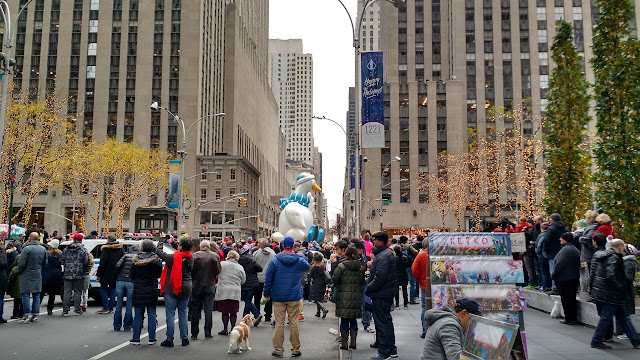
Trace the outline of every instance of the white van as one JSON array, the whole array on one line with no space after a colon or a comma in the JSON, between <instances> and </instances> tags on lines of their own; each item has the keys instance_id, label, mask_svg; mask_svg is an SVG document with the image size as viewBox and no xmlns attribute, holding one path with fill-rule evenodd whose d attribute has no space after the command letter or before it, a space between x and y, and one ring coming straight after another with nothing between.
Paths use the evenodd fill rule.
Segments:
<instances>
[{"instance_id":1,"label":"white van","mask_svg":"<svg viewBox=\"0 0 640 360\"><path fill-rule=\"evenodd\" d=\"M107 239L84 239L82 243L89 253L91 253L94 259L94 263L90 273L90 278L89 297L99 301L101 300L100 289L100 284L96 277L97 270L99 265L102 245L107 244ZM118 239L117 242L122 243L125 253L128 253L132 245L140 245L141 240ZM169 244L164 244L163 247L165 253L172 254L176 251ZM73 241L65 241L60 244L59 249L63 251L66 246L70 245ZM155 247L157 245L158 241L153 241ZM164 268L164 261L163 266Z\"/></svg>"}]
</instances>

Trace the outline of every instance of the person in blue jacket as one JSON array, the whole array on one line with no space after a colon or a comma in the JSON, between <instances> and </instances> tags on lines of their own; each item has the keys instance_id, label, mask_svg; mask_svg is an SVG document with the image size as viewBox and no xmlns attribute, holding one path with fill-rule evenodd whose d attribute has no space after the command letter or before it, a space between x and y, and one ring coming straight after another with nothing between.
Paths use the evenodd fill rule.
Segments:
<instances>
[{"instance_id":1,"label":"person in blue jacket","mask_svg":"<svg viewBox=\"0 0 640 360\"><path fill-rule=\"evenodd\" d=\"M272 356L283 358L284 329L285 315L288 316L290 328L290 340L292 348L292 357L297 357L301 356L298 324L298 319L300 308L300 301L303 296L302 288L300 284L300 273L308 271L310 266L306 259L299 256L293 252L294 243L294 239L290 237L285 237L280 244L283 250L274 257L269 264L265 276L263 295L266 301L271 300L273 305L273 312L275 316L275 328L273 338L273 344L274 350Z\"/></svg>"}]
</instances>

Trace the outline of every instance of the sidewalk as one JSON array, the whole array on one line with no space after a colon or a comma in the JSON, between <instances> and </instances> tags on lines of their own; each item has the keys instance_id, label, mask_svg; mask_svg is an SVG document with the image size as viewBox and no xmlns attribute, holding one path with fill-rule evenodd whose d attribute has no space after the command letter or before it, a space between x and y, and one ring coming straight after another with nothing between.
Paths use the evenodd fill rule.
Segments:
<instances>
[{"instance_id":1,"label":"sidewalk","mask_svg":"<svg viewBox=\"0 0 640 360\"><path fill-rule=\"evenodd\" d=\"M640 358L640 350L633 349L629 341L616 340L612 345L614 349L605 351L590 348L590 341L595 329L584 326L568 326L560 324L557 319L552 319L548 314L531 309L524 312L526 335L530 360L573 359L585 360L598 359L608 360L631 359L636 360ZM421 331L420 315L421 311L420 305L410 305L408 310L399 309L392 312L399 358L404 359L420 359L422 354L423 341L420 337ZM357 350L340 350L342 359L368 360L376 354L376 350L368 347L374 340L374 335L364 332L359 320L358 346Z\"/></svg>"}]
</instances>

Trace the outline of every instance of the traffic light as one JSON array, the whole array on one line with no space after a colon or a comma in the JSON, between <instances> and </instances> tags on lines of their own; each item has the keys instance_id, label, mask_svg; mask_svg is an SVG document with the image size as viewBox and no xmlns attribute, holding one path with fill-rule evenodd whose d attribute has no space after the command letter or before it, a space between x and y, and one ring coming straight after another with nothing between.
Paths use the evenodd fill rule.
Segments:
<instances>
[{"instance_id":1,"label":"traffic light","mask_svg":"<svg viewBox=\"0 0 640 360\"><path fill-rule=\"evenodd\" d=\"M242 198L238 198L238 207L242 207Z\"/></svg>"},{"instance_id":2,"label":"traffic light","mask_svg":"<svg viewBox=\"0 0 640 360\"><path fill-rule=\"evenodd\" d=\"M242 200L242 207L247 207L247 199L243 197Z\"/></svg>"}]
</instances>

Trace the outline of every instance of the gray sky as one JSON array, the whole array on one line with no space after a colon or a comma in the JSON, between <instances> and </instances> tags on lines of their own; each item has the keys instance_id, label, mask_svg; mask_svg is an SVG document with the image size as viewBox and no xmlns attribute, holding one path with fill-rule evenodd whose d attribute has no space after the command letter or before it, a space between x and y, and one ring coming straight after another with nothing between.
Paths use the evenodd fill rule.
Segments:
<instances>
[{"instance_id":1,"label":"gray sky","mask_svg":"<svg viewBox=\"0 0 640 360\"><path fill-rule=\"evenodd\" d=\"M352 29L346 12L338 0L270 0L270 39L303 39L304 52L313 54L314 74L314 115L327 117L336 121L345 127L348 104L348 88L354 85L354 50L352 44ZM341 198L344 183L345 151L346 136L338 126L328 121L314 120L314 141L323 155L323 191L327 199L329 219L333 223L342 206ZM357 0L343 0L355 21Z\"/></svg>"}]
</instances>

